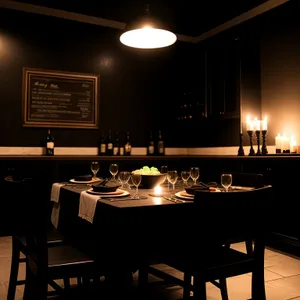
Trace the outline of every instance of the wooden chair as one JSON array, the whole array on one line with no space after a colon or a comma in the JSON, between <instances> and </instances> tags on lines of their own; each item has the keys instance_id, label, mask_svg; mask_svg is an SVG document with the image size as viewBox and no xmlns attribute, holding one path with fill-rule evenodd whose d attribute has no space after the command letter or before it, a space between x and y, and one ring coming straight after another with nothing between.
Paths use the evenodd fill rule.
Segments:
<instances>
[{"instance_id":1,"label":"wooden chair","mask_svg":"<svg viewBox=\"0 0 300 300\"><path fill-rule=\"evenodd\" d=\"M265 186L257 189L246 191L222 193L204 192L196 192L194 202L195 209L190 224L185 224L184 228L192 228L186 232L177 232L185 238L181 248L176 247L175 251L162 254L161 262L185 274L183 281L152 266L148 266L148 272L165 280L165 282L183 286L183 298L188 299L192 290L194 294L194 299L206 300L206 282L211 282L221 289L223 300L228 298L226 284L226 278L252 272L252 300L265 300L264 269L264 258L265 242L268 231L268 206L272 197L272 186ZM236 241L253 241L253 250L245 253L232 249L226 245Z\"/></svg>"},{"instance_id":2,"label":"wooden chair","mask_svg":"<svg viewBox=\"0 0 300 300\"><path fill-rule=\"evenodd\" d=\"M50 251L56 253L64 244L64 239L62 234L48 222L48 203L51 200L43 199L45 197L39 197L38 186L39 182L37 182L31 178L14 180L11 176L5 178L6 186L10 192L10 199L8 199L14 203L15 210L14 215L14 225L12 237L12 257L10 275L7 299L12 300L15 298L16 287L19 285L25 285L27 277L25 280L18 280L18 275L20 263L26 263L28 260L28 255L31 253L26 236L28 233L28 224L30 224L34 213L40 213L39 208L33 206L39 201L40 208L42 208L44 220L43 221L45 225L46 242L47 248L54 248ZM70 287L70 277L67 276L62 278L64 282L65 289ZM61 292L62 288L53 282L48 282L57 292Z\"/></svg>"},{"instance_id":3,"label":"wooden chair","mask_svg":"<svg viewBox=\"0 0 300 300\"><path fill-rule=\"evenodd\" d=\"M252 187L259 188L264 186L264 178L263 174L257 173L247 173L239 172L235 172L233 173L232 174L232 184L233 186L237 186Z\"/></svg>"}]
</instances>

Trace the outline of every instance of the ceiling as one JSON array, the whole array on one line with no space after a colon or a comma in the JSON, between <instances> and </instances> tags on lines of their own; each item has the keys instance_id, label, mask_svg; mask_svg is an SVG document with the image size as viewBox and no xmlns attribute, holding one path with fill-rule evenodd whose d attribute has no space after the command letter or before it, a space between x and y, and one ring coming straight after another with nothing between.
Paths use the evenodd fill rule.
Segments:
<instances>
[{"instance_id":1,"label":"ceiling","mask_svg":"<svg viewBox=\"0 0 300 300\"><path fill-rule=\"evenodd\" d=\"M190 0L173 2L171 1L156 0L147 2L136 0L130 0L117 1L113 0L99 1L92 0L76 1L48 0L25 0L20 2L53 8L108 19L124 23L128 22L132 18L144 11L146 5L149 5L151 12L169 23L173 29L175 33L190 36L198 36L217 26L222 24L247 11L267 1L267 0L204 0L194 1Z\"/></svg>"}]
</instances>

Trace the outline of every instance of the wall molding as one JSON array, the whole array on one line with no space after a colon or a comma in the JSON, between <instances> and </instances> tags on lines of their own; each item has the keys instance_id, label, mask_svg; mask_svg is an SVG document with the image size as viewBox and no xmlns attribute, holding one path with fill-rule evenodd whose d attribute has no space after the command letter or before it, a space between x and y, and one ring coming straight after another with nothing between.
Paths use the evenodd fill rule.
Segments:
<instances>
[{"instance_id":1,"label":"wall molding","mask_svg":"<svg viewBox=\"0 0 300 300\"><path fill-rule=\"evenodd\" d=\"M231 155L237 156L238 150L238 146L233 146L231 147L218 147L196 148L166 148L164 153L168 156L177 155ZM28 156L32 155L36 156L40 155L44 155L44 147L0 147L0 156L3 155L8 156L21 155ZM55 147L55 156L65 155L88 156L94 156L98 155L98 147ZM132 155L146 155L146 148L142 147L132 147ZM275 154L275 145L272 145L267 147L270 154ZM244 146L245 155L248 155L250 148L249 146Z\"/></svg>"},{"instance_id":2,"label":"wall molding","mask_svg":"<svg viewBox=\"0 0 300 300\"><path fill-rule=\"evenodd\" d=\"M65 11L63 10L30 4L11 0L0 0L0 7L32 13L55 17L89 24L113 28L119 30L124 30L126 23L83 14ZM264 13L291 0L268 0L262 4L210 30L198 36L190 36L181 34L177 34L178 41L194 43L198 43L213 36L218 34L242 23L259 15Z\"/></svg>"},{"instance_id":3,"label":"wall molding","mask_svg":"<svg viewBox=\"0 0 300 300\"><path fill-rule=\"evenodd\" d=\"M262 4L226 22L200 35L194 38L194 43L197 43L209 38L229 29L242 23L253 18L273 9L291 0L268 0Z\"/></svg>"}]
</instances>

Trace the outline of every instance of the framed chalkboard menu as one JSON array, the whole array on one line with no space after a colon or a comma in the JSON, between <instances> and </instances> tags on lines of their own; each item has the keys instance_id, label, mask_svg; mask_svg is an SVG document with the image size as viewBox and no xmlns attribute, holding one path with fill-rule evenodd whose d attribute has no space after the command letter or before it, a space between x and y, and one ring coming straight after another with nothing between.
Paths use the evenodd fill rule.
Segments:
<instances>
[{"instance_id":1,"label":"framed chalkboard menu","mask_svg":"<svg viewBox=\"0 0 300 300\"><path fill-rule=\"evenodd\" d=\"M98 108L99 86L99 75L95 75L75 73L27 68L23 68L23 126L28 127L66 128L83 128L98 129Z\"/></svg>"}]
</instances>

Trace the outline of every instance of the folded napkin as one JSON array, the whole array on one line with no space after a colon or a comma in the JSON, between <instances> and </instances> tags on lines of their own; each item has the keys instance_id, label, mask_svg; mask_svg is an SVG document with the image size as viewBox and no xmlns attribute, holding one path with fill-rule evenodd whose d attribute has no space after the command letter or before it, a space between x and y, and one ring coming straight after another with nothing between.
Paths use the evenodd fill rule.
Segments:
<instances>
[{"instance_id":1,"label":"folded napkin","mask_svg":"<svg viewBox=\"0 0 300 300\"><path fill-rule=\"evenodd\" d=\"M90 222L91 223L93 223L97 202L99 198L99 196L90 194L85 191L82 191L80 194L79 215L78 213L78 216Z\"/></svg>"},{"instance_id":2,"label":"folded napkin","mask_svg":"<svg viewBox=\"0 0 300 300\"><path fill-rule=\"evenodd\" d=\"M59 227L58 226L59 217L60 207L59 201L60 189L64 184L58 183L54 183L52 186L50 200L54 202L52 210L51 219L51 221L55 228Z\"/></svg>"},{"instance_id":3,"label":"folded napkin","mask_svg":"<svg viewBox=\"0 0 300 300\"><path fill-rule=\"evenodd\" d=\"M65 184L59 183L55 183L52 185L51 194L51 198L50 200L57 203L59 202L59 200L60 188Z\"/></svg>"}]
</instances>

